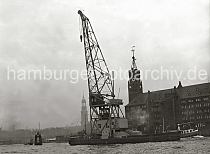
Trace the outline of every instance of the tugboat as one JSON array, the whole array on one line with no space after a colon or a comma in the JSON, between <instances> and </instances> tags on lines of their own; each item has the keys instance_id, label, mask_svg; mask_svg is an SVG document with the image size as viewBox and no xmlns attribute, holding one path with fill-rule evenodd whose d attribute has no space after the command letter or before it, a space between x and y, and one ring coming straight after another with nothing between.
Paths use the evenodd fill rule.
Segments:
<instances>
[{"instance_id":1,"label":"tugboat","mask_svg":"<svg viewBox=\"0 0 210 154\"><path fill-rule=\"evenodd\" d=\"M35 138L34 145L42 145L42 137L39 131L37 131L36 135L35 133Z\"/></svg>"},{"instance_id":2,"label":"tugboat","mask_svg":"<svg viewBox=\"0 0 210 154\"><path fill-rule=\"evenodd\" d=\"M39 125L39 129L36 133L35 136L34 145L42 145L42 137L40 131L40 122Z\"/></svg>"}]
</instances>

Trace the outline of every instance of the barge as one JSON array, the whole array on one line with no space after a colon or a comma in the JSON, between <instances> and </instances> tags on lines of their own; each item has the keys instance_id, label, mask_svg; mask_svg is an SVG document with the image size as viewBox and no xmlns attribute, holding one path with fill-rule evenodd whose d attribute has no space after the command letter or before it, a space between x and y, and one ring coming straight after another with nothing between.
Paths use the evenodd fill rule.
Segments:
<instances>
[{"instance_id":1,"label":"barge","mask_svg":"<svg viewBox=\"0 0 210 154\"><path fill-rule=\"evenodd\" d=\"M139 143L154 142L158 142L175 141L179 141L180 139L180 132L178 131L170 131L172 132L161 133L159 134L143 135L130 136L119 138L114 138L102 139L98 139L78 137L70 138L69 140L69 144L72 145L101 145L116 144L120 144L135 143Z\"/></svg>"}]
</instances>

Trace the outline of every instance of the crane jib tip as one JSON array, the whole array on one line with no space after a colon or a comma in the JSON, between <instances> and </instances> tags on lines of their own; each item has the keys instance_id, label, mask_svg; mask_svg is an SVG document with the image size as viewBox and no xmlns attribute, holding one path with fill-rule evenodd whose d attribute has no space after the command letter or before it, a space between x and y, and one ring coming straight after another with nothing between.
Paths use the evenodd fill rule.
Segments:
<instances>
[{"instance_id":1,"label":"crane jib tip","mask_svg":"<svg viewBox=\"0 0 210 154\"><path fill-rule=\"evenodd\" d=\"M82 14L82 11L80 10L78 10L78 14Z\"/></svg>"}]
</instances>

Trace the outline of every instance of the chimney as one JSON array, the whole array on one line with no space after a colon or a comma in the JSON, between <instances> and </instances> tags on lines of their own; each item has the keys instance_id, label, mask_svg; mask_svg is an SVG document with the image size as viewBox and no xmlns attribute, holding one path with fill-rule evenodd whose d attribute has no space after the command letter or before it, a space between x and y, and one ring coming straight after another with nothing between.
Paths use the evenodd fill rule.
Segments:
<instances>
[{"instance_id":1,"label":"chimney","mask_svg":"<svg viewBox=\"0 0 210 154\"><path fill-rule=\"evenodd\" d=\"M180 80L177 88L182 88L183 87L181 82Z\"/></svg>"}]
</instances>

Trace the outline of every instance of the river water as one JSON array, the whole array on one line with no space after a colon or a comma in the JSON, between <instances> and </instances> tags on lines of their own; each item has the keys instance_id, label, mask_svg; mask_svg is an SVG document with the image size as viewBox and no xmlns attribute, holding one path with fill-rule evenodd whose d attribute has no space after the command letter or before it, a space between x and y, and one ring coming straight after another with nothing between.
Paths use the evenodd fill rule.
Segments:
<instances>
[{"instance_id":1,"label":"river water","mask_svg":"<svg viewBox=\"0 0 210 154\"><path fill-rule=\"evenodd\" d=\"M181 154L210 154L210 137L203 139L191 139L193 138L182 139L181 141L169 142L144 143L132 144L125 144L121 145L121 144L114 145L88 146L71 146L67 143L45 143L41 146L25 145L16 144L18 145L1 145L0 148L0 152L3 154L5 153L10 154L15 153L15 154L19 153L24 154L24 153L29 154L137 154L144 153L153 154L159 153L172 154L176 153Z\"/></svg>"}]
</instances>

